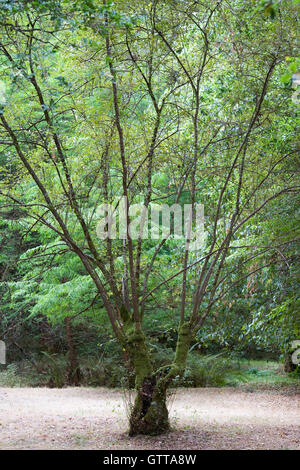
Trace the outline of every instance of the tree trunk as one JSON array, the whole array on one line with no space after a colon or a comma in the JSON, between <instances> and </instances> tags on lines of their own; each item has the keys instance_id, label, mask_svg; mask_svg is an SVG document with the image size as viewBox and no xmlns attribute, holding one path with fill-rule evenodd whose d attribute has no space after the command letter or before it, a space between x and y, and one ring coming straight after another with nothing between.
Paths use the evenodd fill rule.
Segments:
<instances>
[{"instance_id":1,"label":"tree trunk","mask_svg":"<svg viewBox=\"0 0 300 470\"><path fill-rule=\"evenodd\" d=\"M191 339L190 336L190 329L188 324L182 324L179 329L178 338L175 356L173 363L154 372L153 371L149 353L145 344L145 339L142 333L134 332L127 340L127 349L129 354L132 359L136 377L135 383L137 392L136 398L129 419L129 435L132 436L139 434L154 435L159 435L169 430L169 419L167 405L166 401L168 388L175 378L180 378L183 374L185 369L187 356Z\"/></svg>"},{"instance_id":2,"label":"tree trunk","mask_svg":"<svg viewBox=\"0 0 300 470\"><path fill-rule=\"evenodd\" d=\"M162 389L155 384L155 377L148 376L144 381L142 387L138 390L133 409L130 416L129 422L130 426L129 431L129 435L132 436L139 434L154 435L159 435L169 430L169 422L168 411L166 401L166 390Z\"/></svg>"},{"instance_id":3,"label":"tree trunk","mask_svg":"<svg viewBox=\"0 0 300 470\"><path fill-rule=\"evenodd\" d=\"M290 353L286 353L284 360L284 371L287 373L293 372L297 367L297 365L293 363L292 358L292 354Z\"/></svg>"},{"instance_id":4,"label":"tree trunk","mask_svg":"<svg viewBox=\"0 0 300 470\"><path fill-rule=\"evenodd\" d=\"M66 334L67 342L69 350L69 361L67 373L67 380L69 385L73 385L78 386L80 383L81 377L79 365L77 356L76 351L74 347L73 340L73 335L71 321L71 317L66 317L65 320L66 330Z\"/></svg>"}]
</instances>

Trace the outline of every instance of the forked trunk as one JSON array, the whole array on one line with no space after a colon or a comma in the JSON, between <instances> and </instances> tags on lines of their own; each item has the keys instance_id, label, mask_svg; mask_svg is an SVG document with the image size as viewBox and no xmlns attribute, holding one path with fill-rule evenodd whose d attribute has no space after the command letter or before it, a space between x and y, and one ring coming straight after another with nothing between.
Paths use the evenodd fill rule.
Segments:
<instances>
[{"instance_id":1,"label":"forked trunk","mask_svg":"<svg viewBox=\"0 0 300 470\"><path fill-rule=\"evenodd\" d=\"M156 386L154 377L149 377L144 380L143 384L138 392L135 401L134 406L129 419L129 435L131 436L139 434L156 435L166 432L169 428L169 424L168 411L166 401L166 390L161 390Z\"/></svg>"},{"instance_id":2,"label":"forked trunk","mask_svg":"<svg viewBox=\"0 0 300 470\"><path fill-rule=\"evenodd\" d=\"M160 369L154 373L152 367L148 351L142 333L134 333L127 343L128 351L132 359L136 376L136 387L137 393L134 404L129 419L129 436L140 434L153 435L159 435L169 430L169 419L167 405L167 391L173 380L183 375L185 369L187 356L191 339L190 336L190 329L188 324L182 324L179 329L175 358L173 363Z\"/></svg>"}]
</instances>

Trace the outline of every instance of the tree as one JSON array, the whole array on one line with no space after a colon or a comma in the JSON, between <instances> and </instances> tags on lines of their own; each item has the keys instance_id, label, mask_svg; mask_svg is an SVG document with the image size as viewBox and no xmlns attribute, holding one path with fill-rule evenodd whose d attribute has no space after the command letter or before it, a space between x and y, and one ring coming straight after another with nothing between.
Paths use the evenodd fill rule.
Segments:
<instances>
[{"instance_id":1,"label":"tree","mask_svg":"<svg viewBox=\"0 0 300 470\"><path fill-rule=\"evenodd\" d=\"M190 346L214 306L235 285L264 267L253 267L253 260L264 252L291 241L289 237L261 244L256 235L270 205L278 198L297 191L295 156L295 112L290 89L280 82L287 56L294 57L296 47L291 40L295 34L296 9L287 2L282 2L272 18L264 15L255 2L193 1L165 0L150 3L130 2L74 2L10 2L1 15L1 76L6 88L0 113L3 168L1 194L7 205L26 211L28 232L38 224L45 226L45 233L55 234L59 247L74 253L81 262L100 296L115 335L135 371L137 396L130 417L130 434L159 434L169 428L166 400L167 390L177 378L183 375ZM206 240L195 250L189 230L186 239L178 240L174 234L175 215L171 217L171 230L160 241L143 239L144 217L140 218L139 237L135 240L130 231L134 203L142 203L147 212L155 203L180 204L188 203L194 216L198 201L206 203ZM172 289L175 308L162 301L178 321L178 338L173 362L166 366L153 371L151 356L143 330L143 320L165 288ZM121 239L98 239L96 231L98 205L109 202L115 209L125 200L125 236ZM224 289L232 268L228 262L238 250L243 250L243 264L251 263L252 268ZM278 120L284 130L278 136ZM181 287L172 284L180 278Z\"/></svg>"}]
</instances>

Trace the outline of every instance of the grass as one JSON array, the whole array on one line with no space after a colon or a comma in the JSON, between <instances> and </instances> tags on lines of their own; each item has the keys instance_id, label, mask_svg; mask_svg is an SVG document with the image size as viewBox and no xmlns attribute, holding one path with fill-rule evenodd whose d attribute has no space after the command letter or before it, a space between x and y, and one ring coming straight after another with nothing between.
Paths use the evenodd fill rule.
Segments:
<instances>
[{"instance_id":1,"label":"grass","mask_svg":"<svg viewBox=\"0 0 300 470\"><path fill-rule=\"evenodd\" d=\"M273 388L275 386L279 387L290 386L300 386L300 376L295 374L286 374L283 369L283 364L277 361L252 360L243 359L239 361L239 365L241 373L244 378L244 381L238 381L233 384L237 386L246 384L255 387L269 387ZM231 381L229 373L229 383ZM232 379L234 383L234 376Z\"/></svg>"},{"instance_id":2,"label":"grass","mask_svg":"<svg viewBox=\"0 0 300 470\"><path fill-rule=\"evenodd\" d=\"M5 368L0 368L0 386L3 387L17 387L28 386L28 381L24 380L24 378L18 372L18 368L16 364L10 364L4 369Z\"/></svg>"}]
</instances>

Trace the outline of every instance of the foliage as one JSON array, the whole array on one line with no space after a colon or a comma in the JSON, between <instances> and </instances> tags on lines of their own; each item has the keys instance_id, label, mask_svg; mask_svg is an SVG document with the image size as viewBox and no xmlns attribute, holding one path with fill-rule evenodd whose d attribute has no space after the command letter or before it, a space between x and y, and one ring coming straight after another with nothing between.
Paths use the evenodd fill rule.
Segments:
<instances>
[{"instance_id":1,"label":"foliage","mask_svg":"<svg viewBox=\"0 0 300 470\"><path fill-rule=\"evenodd\" d=\"M292 79L300 64L297 55L298 1L235 1L231 2L163 0L158 2L78 0L2 1L0 19L0 247L1 335L8 343L11 356L42 363L43 374L56 386L63 386L71 370L81 371L86 382L119 385L127 370L134 375L138 394L130 417L131 433L157 433L168 428L166 404L167 388L182 377L190 384L223 384L230 364L216 355L199 360L198 351L217 354L222 348L240 354L287 354L290 342L299 336L299 171L297 130L299 123ZM170 231L163 239L133 237L129 226L123 238L99 238L99 206L106 203L119 208L121 197L126 198L125 221L134 222L141 232L142 221L133 221L135 204L142 204L153 216L158 204L190 204L195 213L197 202L205 205L205 223L200 245L194 247L194 240L175 237L174 216L170 216ZM93 369L84 363L84 358L98 357ZM193 220L194 236L199 235L201 226Z\"/></svg>"}]
</instances>

